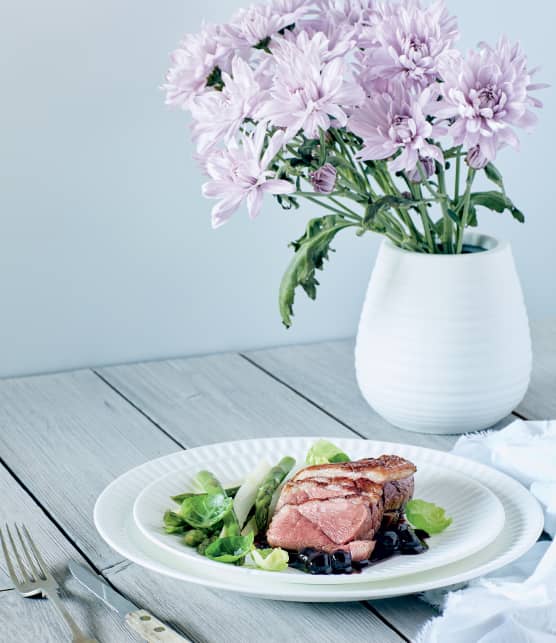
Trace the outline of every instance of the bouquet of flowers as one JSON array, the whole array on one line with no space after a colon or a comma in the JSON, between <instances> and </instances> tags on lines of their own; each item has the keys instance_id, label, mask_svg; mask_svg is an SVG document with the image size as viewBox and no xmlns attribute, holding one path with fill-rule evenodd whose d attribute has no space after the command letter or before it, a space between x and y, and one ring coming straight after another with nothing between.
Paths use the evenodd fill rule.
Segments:
<instances>
[{"instance_id":1,"label":"bouquet of flowers","mask_svg":"<svg viewBox=\"0 0 556 643\"><path fill-rule=\"evenodd\" d=\"M520 222L525 218L505 192L502 176L493 163L502 146L518 147L517 128L531 129L537 119L531 108L543 106L531 92L546 86L534 83L521 48L502 37L494 46L483 43L465 56L454 47L458 37L457 23L440 0L426 6L415 0L379 4L372 0L273 0L238 11L226 25L205 25L198 34L188 34L174 52L164 87L167 103L190 111L198 159L208 177L202 194L217 201L212 210L212 227L222 226L245 201L250 218L258 216L265 193L273 195L284 209L298 208L302 199L323 207L323 215L310 220L303 235L291 244L295 254L282 280L279 299L282 321L290 327L295 290L300 285L311 299L316 297L316 270L322 269L336 233L352 227L359 236L369 231L380 233L405 250L423 253L464 253L463 232L467 226L477 226L477 207L509 213ZM491 191L473 191L476 173L483 171L493 184Z\"/></svg>"}]
</instances>

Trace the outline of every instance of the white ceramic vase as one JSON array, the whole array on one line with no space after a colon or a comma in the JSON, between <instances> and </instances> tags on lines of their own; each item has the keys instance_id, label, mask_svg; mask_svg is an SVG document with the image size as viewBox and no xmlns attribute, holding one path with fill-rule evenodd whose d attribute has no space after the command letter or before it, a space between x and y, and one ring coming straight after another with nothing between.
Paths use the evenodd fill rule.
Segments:
<instances>
[{"instance_id":1,"label":"white ceramic vase","mask_svg":"<svg viewBox=\"0 0 556 643\"><path fill-rule=\"evenodd\" d=\"M415 432L451 434L486 429L509 414L523 398L529 384L532 360L529 326L521 288L509 243L480 234L467 234L465 245L483 248L482 252L458 255L426 255L401 250L387 240L382 243L370 281L360 320L355 351L355 361L358 384L365 399L381 416L398 427Z\"/></svg>"}]
</instances>

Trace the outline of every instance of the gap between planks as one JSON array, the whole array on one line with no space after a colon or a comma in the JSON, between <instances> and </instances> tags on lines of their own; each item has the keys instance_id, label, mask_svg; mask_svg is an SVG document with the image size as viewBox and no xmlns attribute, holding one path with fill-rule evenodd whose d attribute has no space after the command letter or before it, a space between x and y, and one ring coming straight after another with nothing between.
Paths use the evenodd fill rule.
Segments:
<instances>
[{"instance_id":1,"label":"gap between planks","mask_svg":"<svg viewBox=\"0 0 556 643\"><path fill-rule=\"evenodd\" d=\"M119 594L127 599L128 597L114 586L110 579L106 574L107 571L111 571L117 568L116 574L133 564L125 558L100 570L86 553L63 527L53 515L40 501L37 497L19 477L15 473L1 457L0 459L0 465L31 500L41 511L44 515L54 526L62 538L76 550L94 572L100 575L111 588ZM173 628L188 638L194 643L197 640L183 628L173 624ZM0 593L9 592L20 592L14 587L0 589ZM154 617L160 618L155 611L150 610Z\"/></svg>"}]
</instances>

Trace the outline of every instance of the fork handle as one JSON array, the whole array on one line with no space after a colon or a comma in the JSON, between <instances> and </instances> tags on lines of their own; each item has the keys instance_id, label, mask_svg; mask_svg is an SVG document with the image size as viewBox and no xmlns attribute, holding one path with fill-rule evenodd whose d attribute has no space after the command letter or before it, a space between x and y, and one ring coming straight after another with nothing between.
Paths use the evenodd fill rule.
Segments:
<instances>
[{"instance_id":1,"label":"fork handle","mask_svg":"<svg viewBox=\"0 0 556 643\"><path fill-rule=\"evenodd\" d=\"M48 598L53 605L60 616L64 619L72 634L73 639L73 643L82 643L86 641L90 641L92 640L85 636L71 615L68 611L59 597L56 590L43 590L44 595Z\"/></svg>"}]
</instances>

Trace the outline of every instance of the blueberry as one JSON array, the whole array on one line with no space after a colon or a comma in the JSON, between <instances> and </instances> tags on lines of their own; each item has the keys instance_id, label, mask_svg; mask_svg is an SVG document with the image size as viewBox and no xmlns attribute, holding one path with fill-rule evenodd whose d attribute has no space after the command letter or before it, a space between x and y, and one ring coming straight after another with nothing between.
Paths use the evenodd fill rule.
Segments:
<instances>
[{"instance_id":1,"label":"blueberry","mask_svg":"<svg viewBox=\"0 0 556 643\"><path fill-rule=\"evenodd\" d=\"M316 552L308 557L307 567L309 572L313 574L328 574L332 573L332 568L331 557L328 553L324 552Z\"/></svg>"},{"instance_id":2,"label":"blueberry","mask_svg":"<svg viewBox=\"0 0 556 643\"><path fill-rule=\"evenodd\" d=\"M335 573L351 573L352 569L352 562L351 555L349 551L342 550L338 550L332 553L331 559L332 571Z\"/></svg>"},{"instance_id":3,"label":"blueberry","mask_svg":"<svg viewBox=\"0 0 556 643\"><path fill-rule=\"evenodd\" d=\"M428 545L424 542L420 540L411 527L404 525L404 530L399 529L400 545L401 553L405 555L414 555L422 553L428 549Z\"/></svg>"},{"instance_id":4,"label":"blueberry","mask_svg":"<svg viewBox=\"0 0 556 643\"><path fill-rule=\"evenodd\" d=\"M400 545L400 538L397 532L393 531L384 531L380 536L380 540L379 540L381 547L387 550L394 551L398 549Z\"/></svg>"},{"instance_id":5,"label":"blueberry","mask_svg":"<svg viewBox=\"0 0 556 643\"><path fill-rule=\"evenodd\" d=\"M299 551L299 555L307 557L307 558L319 552L315 548L309 547L305 547L307 548L304 548Z\"/></svg>"}]
</instances>

